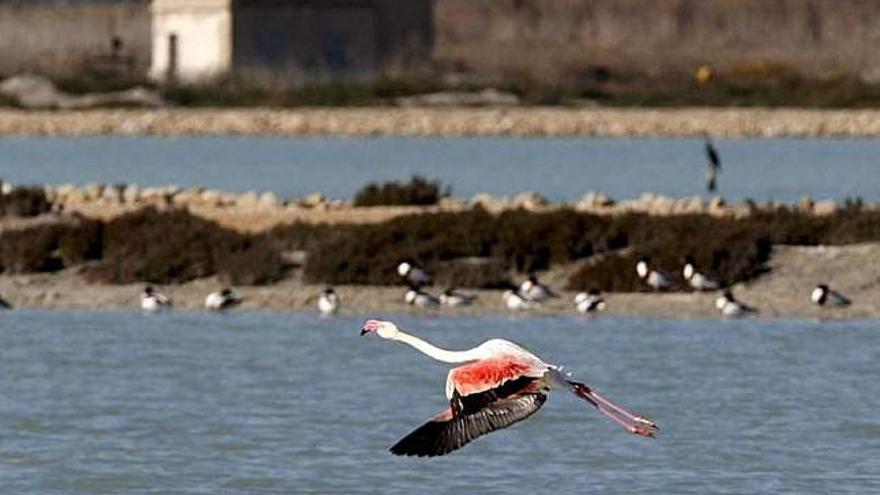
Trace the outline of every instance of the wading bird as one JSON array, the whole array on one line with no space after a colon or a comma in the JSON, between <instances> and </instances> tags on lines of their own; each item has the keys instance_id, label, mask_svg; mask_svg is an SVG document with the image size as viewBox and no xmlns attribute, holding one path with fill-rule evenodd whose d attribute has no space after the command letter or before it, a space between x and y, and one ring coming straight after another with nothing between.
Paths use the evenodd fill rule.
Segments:
<instances>
[{"instance_id":1,"label":"wading bird","mask_svg":"<svg viewBox=\"0 0 880 495\"><path fill-rule=\"evenodd\" d=\"M224 288L223 290L209 294L206 298L204 304L207 309L212 310L223 310L231 308L241 303L243 299L228 288Z\"/></svg>"},{"instance_id":2,"label":"wading bird","mask_svg":"<svg viewBox=\"0 0 880 495\"><path fill-rule=\"evenodd\" d=\"M409 285L419 287L426 285L430 285L431 281L431 275L424 269L413 262L405 261L399 264L397 270L400 277Z\"/></svg>"},{"instance_id":3,"label":"wading bird","mask_svg":"<svg viewBox=\"0 0 880 495\"><path fill-rule=\"evenodd\" d=\"M535 273L531 273L527 279L519 286L519 294L530 301L537 302L541 302L551 298L555 298L559 296L547 286L539 281Z\"/></svg>"},{"instance_id":4,"label":"wading bird","mask_svg":"<svg viewBox=\"0 0 880 495\"><path fill-rule=\"evenodd\" d=\"M338 312L340 304L339 298L335 291L332 287L327 287L322 293L317 302L318 309L321 315L326 316L332 315Z\"/></svg>"},{"instance_id":5,"label":"wading bird","mask_svg":"<svg viewBox=\"0 0 880 495\"><path fill-rule=\"evenodd\" d=\"M668 288L671 284L671 276L664 271L651 268L650 264L650 258L643 256L638 260L636 267L637 275L655 290L662 290Z\"/></svg>"},{"instance_id":6,"label":"wading bird","mask_svg":"<svg viewBox=\"0 0 880 495\"><path fill-rule=\"evenodd\" d=\"M687 255L684 260L683 276L693 289L700 291L709 291L718 289L720 285L719 285L718 281L708 275L697 270L696 263L693 257Z\"/></svg>"},{"instance_id":7,"label":"wading bird","mask_svg":"<svg viewBox=\"0 0 880 495\"><path fill-rule=\"evenodd\" d=\"M446 454L461 447L480 436L509 426L530 417L543 405L552 389L569 391L590 404L632 433L652 438L658 430L657 425L648 419L634 415L603 397L586 384L570 380L557 366L545 363L538 357L514 343L499 339L492 339L470 350L460 351L444 350L401 330L391 321L367 320L361 330L361 335L375 333L382 338L404 343L439 361L463 365L452 369L448 374L446 389L449 407L412 432L389 449L395 455L426 456L437 456Z\"/></svg>"},{"instance_id":8,"label":"wading bird","mask_svg":"<svg viewBox=\"0 0 880 495\"><path fill-rule=\"evenodd\" d=\"M706 187L709 192L714 192L717 188L717 177L721 169L721 163L720 156L708 134L705 138L705 150L708 161L707 178L707 182Z\"/></svg>"},{"instance_id":9,"label":"wading bird","mask_svg":"<svg viewBox=\"0 0 880 495\"><path fill-rule=\"evenodd\" d=\"M579 313L587 314L605 310L606 304L603 297L602 297L597 289L592 289L587 292L582 292L576 295L574 301L576 309Z\"/></svg>"},{"instance_id":10,"label":"wading bird","mask_svg":"<svg viewBox=\"0 0 880 495\"><path fill-rule=\"evenodd\" d=\"M447 306L454 307L470 306L476 299L476 295L460 291L454 288L448 288L439 297L440 303Z\"/></svg>"},{"instance_id":11,"label":"wading bird","mask_svg":"<svg viewBox=\"0 0 880 495\"><path fill-rule=\"evenodd\" d=\"M435 296L420 289L414 286L407 291L405 295L405 301L407 304L425 308L440 306L440 299Z\"/></svg>"},{"instance_id":12,"label":"wading bird","mask_svg":"<svg viewBox=\"0 0 880 495\"><path fill-rule=\"evenodd\" d=\"M141 307L144 312L155 313L171 309L172 303L170 299L163 294L156 292L153 287L148 285L143 290L141 294Z\"/></svg>"},{"instance_id":13,"label":"wading bird","mask_svg":"<svg viewBox=\"0 0 880 495\"><path fill-rule=\"evenodd\" d=\"M743 317L757 312L757 310L737 300L733 295L731 291L727 290L721 296L716 299L716 308L720 310L721 314L725 317L736 318Z\"/></svg>"},{"instance_id":14,"label":"wading bird","mask_svg":"<svg viewBox=\"0 0 880 495\"><path fill-rule=\"evenodd\" d=\"M823 307L845 307L851 305L851 300L844 296L840 293L829 288L829 286L825 284L818 284L812 292L811 297L812 302Z\"/></svg>"},{"instance_id":15,"label":"wading bird","mask_svg":"<svg viewBox=\"0 0 880 495\"><path fill-rule=\"evenodd\" d=\"M517 311L530 309L534 307L533 303L527 300L518 293L518 291L510 290L505 290L502 296L502 298L507 308L512 311Z\"/></svg>"}]
</instances>

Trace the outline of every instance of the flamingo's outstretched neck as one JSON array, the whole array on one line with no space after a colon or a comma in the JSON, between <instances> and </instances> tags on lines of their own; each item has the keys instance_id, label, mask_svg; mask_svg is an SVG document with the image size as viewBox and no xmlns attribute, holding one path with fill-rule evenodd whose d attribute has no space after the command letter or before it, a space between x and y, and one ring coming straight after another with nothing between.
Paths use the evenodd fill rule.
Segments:
<instances>
[{"instance_id":1,"label":"flamingo's outstretched neck","mask_svg":"<svg viewBox=\"0 0 880 495\"><path fill-rule=\"evenodd\" d=\"M423 353L437 360L448 363L463 363L477 360L483 357L476 352L476 348L464 351L450 351L439 348L419 338L400 331L398 331L391 339L408 344Z\"/></svg>"},{"instance_id":2,"label":"flamingo's outstretched neck","mask_svg":"<svg viewBox=\"0 0 880 495\"><path fill-rule=\"evenodd\" d=\"M632 433L643 436L650 437L654 437L659 429L656 424L647 419L633 414L600 395L590 387L582 383L569 381L572 392L595 407L601 412L625 428Z\"/></svg>"}]
</instances>

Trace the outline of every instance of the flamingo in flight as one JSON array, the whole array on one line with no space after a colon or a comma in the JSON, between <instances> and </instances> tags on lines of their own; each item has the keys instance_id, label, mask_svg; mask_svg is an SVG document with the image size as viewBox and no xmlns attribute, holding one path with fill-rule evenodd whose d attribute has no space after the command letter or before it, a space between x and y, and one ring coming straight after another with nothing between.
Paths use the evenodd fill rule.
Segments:
<instances>
[{"instance_id":1,"label":"flamingo in flight","mask_svg":"<svg viewBox=\"0 0 880 495\"><path fill-rule=\"evenodd\" d=\"M512 342L500 339L489 340L471 350L459 351L444 350L402 331L392 321L371 320L364 322L360 335L376 334L381 338L404 343L437 360L453 364L462 364L449 372L446 384L446 395L449 400L449 407L406 436L389 449L393 454L411 456L441 456L460 448L480 436L510 426L531 416L544 404L551 389L568 390L587 402L632 433L652 438L658 430L657 425L646 418L634 415L600 395L588 385L570 380L557 366L543 362L540 358Z\"/></svg>"}]
</instances>

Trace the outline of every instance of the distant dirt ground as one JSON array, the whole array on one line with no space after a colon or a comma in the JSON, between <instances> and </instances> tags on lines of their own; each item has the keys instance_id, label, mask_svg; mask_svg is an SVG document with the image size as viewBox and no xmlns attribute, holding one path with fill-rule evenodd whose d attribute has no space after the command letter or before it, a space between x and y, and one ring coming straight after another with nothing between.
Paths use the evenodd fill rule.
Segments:
<instances>
[{"instance_id":1,"label":"distant dirt ground","mask_svg":"<svg viewBox=\"0 0 880 495\"><path fill-rule=\"evenodd\" d=\"M824 247L802 247L776 246L770 264L770 272L749 284L739 284L732 289L739 299L759 309L761 318L783 317L849 319L880 317L880 242L846 246ZM0 276L0 294L19 308L138 309L140 285L120 286L88 284L72 270L55 274ZM337 288L345 314L371 315L402 312L453 315L507 314L498 291L475 291L479 297L475 305L468 308L417 309L403 304L403 287L342 286ZM651 293L618 294L605 294L609 309L603 315L675 318L713 318L718 316L714 307L715 293L698 294L692 293L657 294ZM271 286L237 288L245 298L243 310L315 311L316 297L324 287L304 284L293 278ZM177 308L200 309L205 295L222 287L216 279L205 279L177 286L161 287L160 290L172 298ZM841 309L820 309L808 300L812 287L824 281L853 299L853 306ZM528 313L542 315L575 314L572 302L575 293L563 293L561 297ZM549 273L547 281L562 280L561 273ZM441 288L430 288L438 294Z\"/></svg>"}]
</instances>

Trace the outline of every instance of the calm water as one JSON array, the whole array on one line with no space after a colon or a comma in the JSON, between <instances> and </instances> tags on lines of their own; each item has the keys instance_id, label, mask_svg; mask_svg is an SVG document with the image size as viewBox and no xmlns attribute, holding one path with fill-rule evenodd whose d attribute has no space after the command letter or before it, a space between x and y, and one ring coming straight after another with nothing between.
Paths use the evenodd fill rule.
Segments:
<instances>
[{"instance_id":1,"label":"calm water","mask_svg":"<svg viewBox=\"0 0 880 495\"><path fill-rule=\"evenodd\" d=\"M690 139L597 139L429 138L237 138L233 137L175 138L90 137L86 138L0 138L0 176L17 183L134 183L153 186L171 184L217 188L231 191L272 190L284 197L298 197L318 190L332 197L349 198L368 181L406 179L417 173L452 185L454 193L465 198L482 191L507 196L525 190L535 190L553 200L573 200L594 189L618 199L632 198L649 191L680 197L704 193L705 158L702 141ZM717 141L724 168L719 181L719 192L728 199L795 201L808 194L817 199L857 197L880 202L880 140L851 140L744 139Z\"/></svg>"},{"instance_id":2,"label":"calm water","mask_svg":"<svg viewBox=\"0 0 880 495\"><path fill-rule=\"evenodd\" d=\"M877 493L880 489L880 418L877 414L880 377L880 322L821 323L806 321L683 321L543 319L401 319L407 328L443 346L466 347L497 336L516 340L569 370L632 409L649 413L664 429L656 441L631 436L572 396L554 395L535 418L483 438L448 457L432 459L394 458L385 449L445 405L443 394L446 367L399 344L357 336L360 320L345 318L324 321L304 315L179 313L149 317L123 312L50 312L18 311L0 314L0 432L0 484L7 493L57 494L140 493L515 493Z\"/></svg>"}]
</instances>

